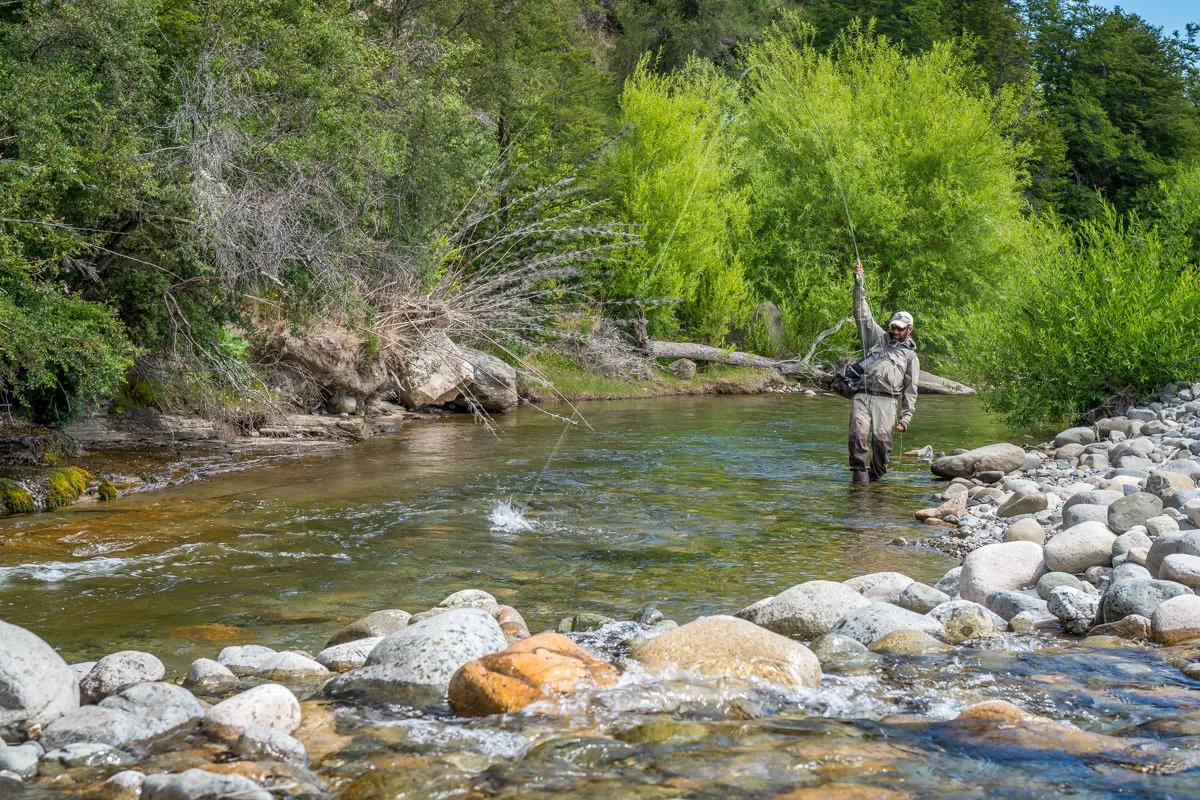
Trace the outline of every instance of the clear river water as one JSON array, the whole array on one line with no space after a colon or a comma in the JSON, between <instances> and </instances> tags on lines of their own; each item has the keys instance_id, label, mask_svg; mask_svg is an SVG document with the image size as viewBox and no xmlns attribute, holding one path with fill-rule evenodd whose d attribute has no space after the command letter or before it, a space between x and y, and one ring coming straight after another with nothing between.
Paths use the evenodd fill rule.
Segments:
<instances>
[{"instance_id":1,"label":"clear river water","mask_svg":"<svg viewBox=\"0 0 1200 800\"><path fill-rule=\"evenodd\" d=\"M935 487L923 463L898 457L887 482L852 491L845 466L846 403L837 399L789 396L676 398L583 405L588 425L566 428L557 418L529 409L497 418L498 436L464 416L411 424L402 434L92 505L0 522L0 618L31 629L75 662L126 648L153 651L178 678L191 660L236 643L315 651L344 623L380 608L424 610L458 589L483 588L522 612L534 632L553 628L562 617L586 610L625 620L650 603L681 624L703 614L729 613L799 582L895 569L932 584L954 563L942 555L888 543L929 533L912 519ZM886 659L870 669L827 674L820 689L798 694L727 680L652 680L630 668L617 688L578 698L572 706L481 720L458 719L446 707L363 709L306 701L306 714L325 722L309 746L315 773L346 800L419 797L799 798L804 797L1200 797L1200 686L1172 665L1196 654L1122 646L1118 642L1008 636L941 656ZM921 398L918 421L897 449L968 447L1018 437L967 399ZM998 736L950 722L965 706L986 699L1003 699L1080 729L1080 743L1033 735ZM613 659L632 622L581 639ZM529 529L499 528L491 514L505 500L521 508Z\"/></svg>"}]
</instances>

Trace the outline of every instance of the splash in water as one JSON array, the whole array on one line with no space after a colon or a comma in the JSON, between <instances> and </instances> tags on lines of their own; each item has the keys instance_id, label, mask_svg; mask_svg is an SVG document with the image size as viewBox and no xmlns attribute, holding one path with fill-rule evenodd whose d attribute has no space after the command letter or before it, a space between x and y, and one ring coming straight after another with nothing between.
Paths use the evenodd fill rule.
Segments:
<instances>
[{"instance_id":1,"label":"splash in water","mask_svg":"<svg viewBox=\"0 0 1200 800\"><path fill-rule=\"evenodd\" d=\"M532 530L534 526L523 514L521 510L508 501L499 501L492 507L488 518L492 525L492 529L507 532L515 532Z\"/></svg>"}]
</instances>

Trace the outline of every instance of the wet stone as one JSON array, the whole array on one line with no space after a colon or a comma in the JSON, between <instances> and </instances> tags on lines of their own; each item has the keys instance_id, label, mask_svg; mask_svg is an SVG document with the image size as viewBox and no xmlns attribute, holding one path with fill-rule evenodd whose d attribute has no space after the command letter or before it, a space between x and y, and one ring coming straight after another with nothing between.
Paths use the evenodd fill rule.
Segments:
<instances>
[{"instance_id":1,"label":"wet stone","mask_svg":"<svg viewBox=\"0 0 1200 800\"><path fill-rule=\"evenodd\" d=\"M212 659L201 658L195 660L190 666L183 682L184 687L200 692L209 693L219 693L231 690L238 686L238 677L224 665Z\"/></svg>"},{"instance_id":2,"label":"wet stone","mask_svg":"<svg viewBox=\"0 0 1200 800\"><path fill-rule=\"evenodd\" d=\"M897 604L901 607L915 612L924 614L941 604L950 601L950 596L935 588L919 582L912 582L901 594Z\"/></svg>"},{"instance_id":3,"label":"wet stone","mask_svg":"<svg viewBox=\"0 0 1200 800\"><path fill-rule=\"evenodd\" d=\"M51 767L66 769L86 766L91 767L99 766L116 767L132 764L134 760L130 754L106 744L90 742L81 742L67 745L61 748L49 751L42 757L40 768L41 774L53 774Z\"/></svg>"},{"instance_id":4,"label":"wet stone","mask_svg":"<svg viewBox=\"0 0 1200 800\"><path fill-rule=\"evenodd\" d=\"M1036 587L1037 595L1047 602L1052 591L1060 586L1067 586L1082 591L1084 583L1072 574L1063 572L1048 572L1038 580Z\"/></svg>"},{"instance_id":5,"label":"wet stone","mask_svg":"<svg viewBox=\"0 0 1200 800\"><path fill-rule=\"evenodd\" d=\"M1044 617L1051 616L1046 602L1035 594L1016 591L999 591L993 593L987 598L986 607L991 611L1006 620L1010 620L1019 614L1026 612Z\"/></svg>"},{"instance_id":6,"label":"wet stone","mask_svg":"<svg viewBox=\"0 0 1200 800\"><path fill-rule=\"evenodd\" d=\"M929 615L942 623L945 633L945 640L953 645L976 639L992 637L1004 630L1006 621L982 605L964 600L943 603L930 611Z\"/></svg>"},{"instance_id":7,"label":"wet stone","mask_svg":"<svg viewBox=\"0 0 1200 800\"><path fill-rule=\"evenodd\" d=\"M848 636L868 646L894 631L907 630L921 631L937 638L943 638L945 633L941 623L935 619L887 603L875 602L856 610L834 625L832 632Z\"/></svg>"},{"instance_id":8,"label":"wet stone","mask_svg":"<svg viewBox=\"0 0 1200 800\"><path fill-rule=\"evenodd\" d=\"M247 778L237 775L221 775L199 769L189 769L179 774L150 775L145 778L142 789L141 800L272 800L271 793Z\"/></svg>"},{"instance_id":9,"label":"wet stone","mask_svg":"<svg viewBox=\"0 0 1200 800\"><path fill-rule=\"evenodd\" d=\"M600 614L589 612L582 612L562 619L557 626L557 632L565 634L569 633L590 631L598 629L617 621L613 618Z\"/></svg>"},{"instance_id":10,"label":"wet stone","mask_svg":"<svg viewBox=\"0 0 1200 800\"><path fill-rule=\"evenodd\" d=\"M809 648L818 658L824 671L847 672L862 670L873 666L880 660L879 656L870 652L866 645L852 638L832 633L827 633L811 642Z\"/></svg>"},{"instance_id":11,"label":"wet stone","mask_svg":"<svg viewBox=\"0 0 1200 800\"><path fill-rule=\"evenodd\" d=\"M1179 583L1160 580L1130 580L1114 584L1104 595L1101 602L1100 617L1102 622L1116 622L1131 614L1135 614L1153 619L1154 612L1162 602L1170 598L1182 595L1192 595L1191 590Z\"/></svg>"},{"instance_id":12,"label":"wet stone","mask_svg":"<svg viewBox=\"0 0 1200 800\"><path fill-rule=\"evenodd\" d=\"M159 659L150 653L130 650L118 652L101 658L80 682L80 694L82 703L95 703L127 686L137 683L160 681L165 675L165 667Z\"/></svg>"}]
</instances>

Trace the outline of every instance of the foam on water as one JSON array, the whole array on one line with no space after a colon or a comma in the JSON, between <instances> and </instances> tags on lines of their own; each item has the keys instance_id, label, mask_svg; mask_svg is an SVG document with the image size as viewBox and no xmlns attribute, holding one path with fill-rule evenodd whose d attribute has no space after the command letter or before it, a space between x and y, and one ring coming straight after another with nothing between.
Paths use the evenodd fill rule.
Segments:
<instances>
[{"instance_id":1,"label":"foam on water","mask_svg":"<svg viewBox=\"0 0 1200 800\"><path fill-rule=\"evenodd\" d=\"M516 532L533 530L534 525L523 514L521 510L508 501L498 501L492 508L488 517L493 530L508 532Z\"/></svg>"}]
</instances>

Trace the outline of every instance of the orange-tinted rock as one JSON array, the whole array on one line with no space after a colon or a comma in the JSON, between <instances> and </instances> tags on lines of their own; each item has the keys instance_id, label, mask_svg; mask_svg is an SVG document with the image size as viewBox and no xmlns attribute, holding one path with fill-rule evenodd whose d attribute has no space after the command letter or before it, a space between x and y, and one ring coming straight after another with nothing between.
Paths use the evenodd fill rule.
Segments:
<instances>
[{"instance_id":1,"label":"orange-tinted rock","mask_svg":"<svg viewBox=\"0 0 1200 800\"><path fill-rule=\"evenodd\" d=\"M591 654L565 636L555 633L543 633L517 642L501 652L489 654L466 664L455 673L449 685L449 701L454 710L464 715L479 716L517 711L537 700L572 692L581 687L609 686L615 682L617 675L615 668Z\"/></svg>"},{"instance_id":2,"label":"orange-tinted rock","mask_svg":"<svg viewBox=\"0 0 1200 800\"><path fill-rule=\"evenodd\" d=\"M175 638L206 642L225 642L245 640L252 636L252 632L238 626L221 623L204 623L195 625L176 627L170 631L170 635Z\"/></svg>"}]
</instances>

